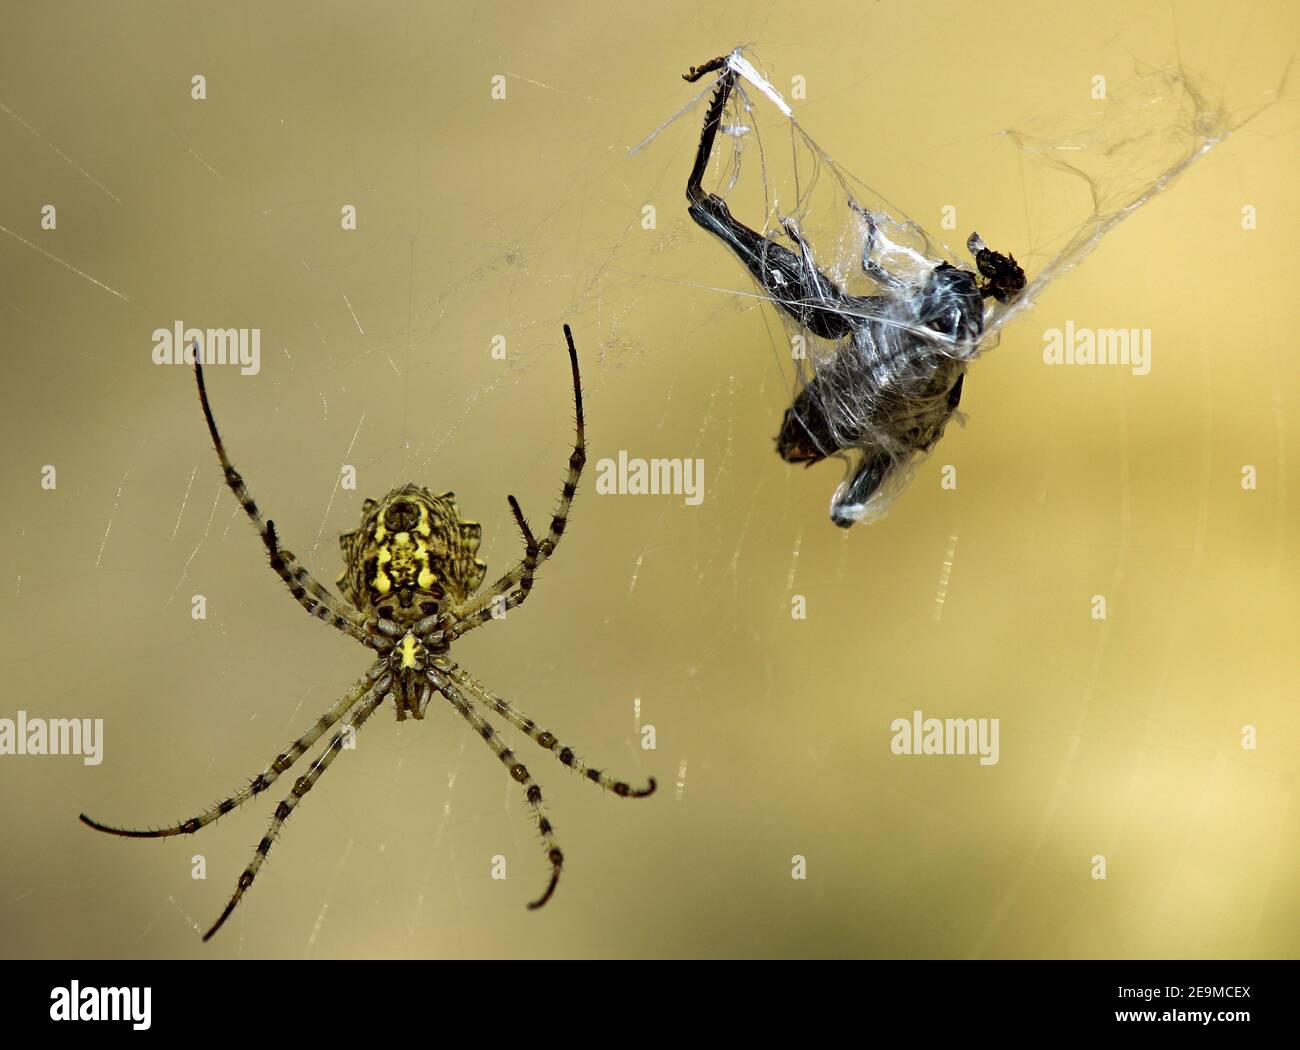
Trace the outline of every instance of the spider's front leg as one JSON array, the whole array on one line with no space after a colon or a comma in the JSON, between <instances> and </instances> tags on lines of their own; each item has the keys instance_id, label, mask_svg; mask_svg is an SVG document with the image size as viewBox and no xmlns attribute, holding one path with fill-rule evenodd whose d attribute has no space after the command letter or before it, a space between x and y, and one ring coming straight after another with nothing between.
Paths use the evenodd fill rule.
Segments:
<instances>
[{"instance_id":1,"label":"spider's front leg","mask_svg":"<svg viewBox=\"0 0 1300 1050\"><path fill-rule=\"evenodd\" d=\"M288 588L292 595L308 612L368 646L372 646L372 636L367 623L361 615L333 596L302 567L291 552L281 547L273 520L264 520L243 478L230 460L216 423L207 394L200 354L196 345L194 359L196 380L203 414L227 484L258 531L269 556L271 566Z\"/></svg>"},{"instance_id":2,"label":"spider's front leg","mask_svg":"<svg viewBox=\"0 0 1300 1050\"><path fill-rule=\"evenodd\" d=\"M570 327L566 324L564 330L571 366L575 411L575 439L560 500L554 513L546 537L539 541L534 536L515 497L510 495L508 501L525 543L524 559L503 575L486 591L476 596L463 608L456 611L453 617L454 626L443 636L447 644L493 617L494 602L503 598L503 612L523 604L531 591L537 568L553 554L567 528L567 520L586 460L585 424L580 373L576 348Z\"/></svg>"}]
</instances>

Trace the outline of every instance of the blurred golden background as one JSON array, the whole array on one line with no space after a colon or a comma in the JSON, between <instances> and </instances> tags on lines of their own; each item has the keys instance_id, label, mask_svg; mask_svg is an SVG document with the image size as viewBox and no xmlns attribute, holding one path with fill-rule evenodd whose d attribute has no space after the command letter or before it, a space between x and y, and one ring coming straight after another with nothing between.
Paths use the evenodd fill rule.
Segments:
<instances>
[{"instance_id":1,"label":"blurred golden background","mask_svg":"<svg viewBox=\"0 0 1300 1050\"><path fill-rule=\"evenodd\" d=\"M1288 97L1224 143L1048 290L967 378L964 428L954 426L885 521L843 533L826 518L839 467L794 470L771 443L789 396L781 328L732 257L686 218L683 192L703 109L687 113L632 158L628 149L689 102L680 72L744 41L781 83L807 78L797 118L831 156L933 230L943 203L996 246L1029 256L1057 217L1005 168L1003 128L1086 102L1090 78L1181 59L1242 101L1278 80L1297 42L1295 4L860 3L615 6L582 0L558 8L521 4L9 5L0 50L0 328L6 509L0 556L6 697L0 717L103 718L105 759L0 755L0 952L9 957L1294 956L1300 948L1297 665L1295 276L1296 106ZM542 524L562 482L572 423L561 323L572 323L584 371L590 455L702 458L706 497L598 496L588 470L563 542L525 607L457 643L456 659L597 765L662 786L647 802L602 797L521 738L517 747L542 785L568 868L552 903L527 913L548 872L519 788L445 703L401 726L381 710L293 816L256 884L217 939L201 945L291 778L195 837L131 843L90 832L76 814L134 826L188 818L258 773L358 677L366 653L294 606L221 478L187 368L152 364L152 330L175 324L261 329L261 371L212 368L208 386L231 455L286 544L324 581L339 572L337 535L356 526L362 501L411 480L456 493L494 575L521 554L505 494ZM1065 323L1153 330L1152 373L1044 366L1041 333ZM890 722L920 709L928 716L1000 719L1001 761L892 755Z\"/></svg>"}]
</instances>

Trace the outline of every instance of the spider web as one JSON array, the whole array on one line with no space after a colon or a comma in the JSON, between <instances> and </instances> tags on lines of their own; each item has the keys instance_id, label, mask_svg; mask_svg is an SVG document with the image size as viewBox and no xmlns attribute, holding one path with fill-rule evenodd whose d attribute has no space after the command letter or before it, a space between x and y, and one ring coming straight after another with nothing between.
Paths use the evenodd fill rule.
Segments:
<instances>
[{"instance_id":1,"label":"spider web","mask_svg":"<svg viewBox=\"0 0 1300 1050\"><path fill-rule=\"evenodd\" d=\"M989 25L860 5L821 26L802 13L679 10L630 48L625 30L579 3L563 42L528 12L304 16L262 10L197 26L87 20L60 60L149 125L91 107L104 136L39 68L9 62L0 97L27 201L60 188L96 225L63 221L59 242L6 238L6 343L32 347L32 399L6 415L8 445L32 462L61 464L57 513L21 479L10 525L12 684L33 715L105 717L108 755L100 767L0 763L7 798L24 798L0 890L3 941L28 954L485 956L1286 953L1284 873L1294 869L1293 752L1275 748L1253 766L1223 741L1249 720L1287 737L1275 625L1295 622L1283 557L1296 543L1283 497L1226 528L1209 426L1242 427L1232 397L1262 413L1243 449L1283 480L1292 391L1267 320L1289 278L1238 247L1206 262L1186 229L1214 222L1216 249L1238 216L1195 177L1253 198L1277 156L1287 101L1261 113L1294 45L1261 14L1226 16L1117 6L1072 35L1041 13L1032 47ZM649 803L602 798L525 740L511 738L543 789L568 866L552 904L526 914L548 871L519 788L448 706L397 726L380 711L292 817L252 890L209 950L199 946L278 802L274 790L198 835L158 846L93 839L74 813L140 824L188 817L256 773L358 677L366 654L293 607L219 474L186 370L147 366L147 332L178 319L263 328L260 374L210 373L212 403L232 458L289 548L326 584L338 572L337 534L356 526L361 501L409 481L456 492L463 515L482 522L489 581L521 555L505 494L544 525L563 479L573 424L561 324L572 324L583 368L590 458L565 539L524 607L458 642L455 660L604 769L661 786ZM684 86L678 74L740 38L795 118L749 84L750 111L711 169L737 217L760 229L793 214L830 274L855 282L862 231L846 220L845 194L895 219L898 244L969 267L962 244L971 227L1024 264L1032 290L1016 309L995 313L964 404L972 425L950 431L886 522L841 536L825 519L836 468L795 469L775 457L771 438L799 383L783 323L727 252L686 217L683 193L709 85ZM1142 297L1138 317L1173 318L1155 407L1134 386L1050 385L1036 358L1037 318L1120 316ZM1004 717L1007 758L994 774L891 757L884 726L914 709ZM597 495L599 464L620 454L704 462L703 503L672 495ZM1139 885L1128 907L1081 898L1071 857L1122 854ZM145 38L167 53L198 39L167 76L207 70L211 100L186 108L133 42ZM1126 596L1142 617L1078 625L1062 609L1097 590ZM1162 425L1193 445L1166 453L1186 491L1169 494L1144 454ZM1216 601L1254 629L1224 655L1198 627ZM1241 610L1202 584L1244 572L1255 605ZM1226 329L1257 378L1206 364ZM76 641L77 662L51 676L49 623ZM1141 904L1173 884L1166 908L1210 918L1185 925ZM1186 194L1196 202L1174 222L1145 203ZM962 503L944 503L937 470L957 465ZM1083 96L1097 71L1107 73L1112 107ZM956 227L910 221L953 202ZM1226 144L1176 183L1170 178L1231 131ZM808 856L812 879L789 879L792 855ZM1095 440L1104 470L1069 454ZM785 88L792 71L809 75L807 100ZM1160 517L1142 483L1186 517ZM1197 658L1202 649L1240 673L1232 680ZM1142 803L1148 796L1169 807L1166 830ZM1198 849L1229 875L1198 875ZM346 203L358 206L358 230L338 226ZM189 618L194 594L207 597L208 619ZM1234 830L1219 806L1253 815Z\"/></svg>"}]
</instances>

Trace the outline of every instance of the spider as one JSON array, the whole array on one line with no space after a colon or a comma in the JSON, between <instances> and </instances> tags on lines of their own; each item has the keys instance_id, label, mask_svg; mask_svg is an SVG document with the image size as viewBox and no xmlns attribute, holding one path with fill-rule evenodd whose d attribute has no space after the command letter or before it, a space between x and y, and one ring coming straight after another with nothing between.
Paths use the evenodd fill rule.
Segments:
<instances>
[{"instance_id":1,"label":"spider","mask_svg":"<svg viewBox=\"0 0 1300 1050\"><path fill-rule=\"evenodd\" d=\"M124 837L151 838L193 834L268 789L326 733L343 723L280 804L224 910L202 939L206 942L222 927L254 881L285 821L375 710L391 697L398 720L421 719L434 692L442 696L485 742L525 791L551 866L549 882L530 910L544 906L557 888L564 859L544 810L541 788L489 721L474 709L475 702L491 710L590 781L622 798L642 798L655 792L655 779L638 789L580 761L573 750L458 666L447 656L454 640L494 618L494 607L503 611L522 605L532 590L536 570L551 556L561 540L586 457L579 361L569 325L563 327L571 363L577 434L561 496L545 539L537 540L513 495L507 499L524 544L524 558L485 591L475 594L485 578L486 563L476 557L481 537L481 525L460 518L453 492L436 495L414 483L392 490L382 501L365 500L359 528L339 537L345 567L338 580L342 601L319 583L280 542L273 520L265 520L225 450L209 402L199 353L195 353L195 371L201 407L228 485L260 533L272 567L304 609L377 653L375 662L358 683L245 787L196 817L160 829L134 829L105 825L82 813L79 820L97 830Z\"/></svg>"},{"instance_id":2,"label":"spider","mask_svg":"<svg viewBox=\"0 0 1300 1050\"><path fill-rule=\"evenodd\" d=\"M1014 259L989 249L976 232L967 241L979 274L944 263L934 266L922 288L914 288L870 258L877 238L874 216L850 198L850 206L866 221L868 234L862 257L862 270L888 295L850 296L816 266L812 251L792 218L782 221L793 250L733 219L725 200L703 188L702 181L737 73L728 56L717 57L682 75L688 83L721 69L685 192L692 220L729 246L775 303L808 332L827 341L846 341L804 386L786 411L776 441L778 454L787 462L811 465L839 451L862 450L862 460L853 478L840 486L831 505L832 522L847 528L867 515L869 501L892 474L936 443L959 403L968 359L951 351L954 345L976 346L984 328L984 298L1010 303L1025 287L1025 274Z\"/></svg>"}]
</instances>

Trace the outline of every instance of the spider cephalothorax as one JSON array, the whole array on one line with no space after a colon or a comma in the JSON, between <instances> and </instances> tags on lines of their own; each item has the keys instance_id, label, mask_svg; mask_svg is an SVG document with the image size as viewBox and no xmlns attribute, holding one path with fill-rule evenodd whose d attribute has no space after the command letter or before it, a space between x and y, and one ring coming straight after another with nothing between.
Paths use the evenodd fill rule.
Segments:
<instances>
[{"instance_id":1,"label":"spider cephalothorax","mask_svg":"<svg viewBox=\"0 0 1300 1050\"><path fill-rule=\"evenodd\" d=\"M355 607L390 611L385 618L408 624L440 610L446 603L462 603L483 583L487 565L475 556L481 542L481 525L460 518L453 492L445 492L436 496L423 487L410 483L389 493L382 501L365 500L360 527L339 537L345 566L337 581L342 593Z\"/></svg>"},{"instance_id":2,"label":"spider cephalothorax","mask_svg":"<svg viewBox=\"0 0 1300 1050\"><path fill-rule=\"evenodd\" d=\"M379 706L391 700L398 719L423 718L433 696L443 697L489 747L524 793L552 869L548 886L529 908L544 906L556 888L565 861L543 807L541 787L476 704L497 715L589 781L621 798L643 798L656 791L654 778L638 789L582 761L574 750L462 669L448 654L458 637L522 605L532 590L536 571L554 552L565 531L569 511L586 459L582 397L576 347L566 324L575 406L575 440L560 500L544 537L536 538L513 495L507 498L524 543L524 558L477 596L487 566L475 556L482 536L479 524L461 519L452 492L436 496L420 485L408 484L390 492L382 501L365 500L360 528L340 537L345 566L339 582L342 599L330 593L280 542L273 520L265 519L226 452L207 398L200 355L194 358L200 402L227 483L260 534L273 569L304 609L370 649L376 657L365 675L312 726L239 791L196 816L164 827L147 829L114 827L81 814L81 820L93 828L123 837L164 837L193 834L266 790L328 732L335 732L274 812L273 819L221 915L203 937L206 941L222 926L252 884L289 815Z\"/></svg>"}]
</instances>

